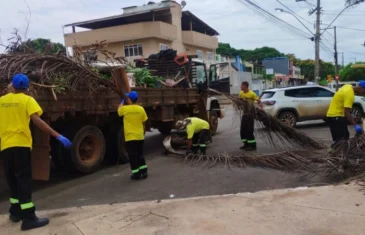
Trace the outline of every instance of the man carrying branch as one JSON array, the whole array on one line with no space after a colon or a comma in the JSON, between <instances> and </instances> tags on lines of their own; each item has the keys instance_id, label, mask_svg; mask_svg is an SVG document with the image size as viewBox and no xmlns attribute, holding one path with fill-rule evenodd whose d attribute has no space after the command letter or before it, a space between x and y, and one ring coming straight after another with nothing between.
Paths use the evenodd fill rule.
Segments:
<instances>
[{"instance_id":1,"label":"man carrying branch","mask_svg":"<svg viewBox=\"0 0 365 235\"><path fill-rule=\"evenodd\" d=\"M356 124L355 120L351 114L351 110L355 99L355 94L362 96L365 94L365 81L361 81L356 88L349 84L342 86L335 94L331 102L327 113L327 117L333 141L332 148L342 140L346 140L349 139L349 133L347 125L349 123L354 126L354 129L357 134L362 134L363 130L361 126Z\"/></svg>"},{"instance_id":2,"label":"man carrying branch","mask_svg":"<svg viewBox=\"0 0 365 235\"><path fill-rule=\"evenodd\" d=\"M254 135L254 119L255 111L253 110L249 110L249 109L248 105L244 110L242 117L241 122L240 134L243 145L240 149L248 150L249 151L256 150L256 141ZM247 82L242 82L241 86L241 90L239 94L239 98L247 100L249 102L257 102L262 110L263 108L263 104L255 93L249 89L249 83Z\"/></svg>"}]
</instances>

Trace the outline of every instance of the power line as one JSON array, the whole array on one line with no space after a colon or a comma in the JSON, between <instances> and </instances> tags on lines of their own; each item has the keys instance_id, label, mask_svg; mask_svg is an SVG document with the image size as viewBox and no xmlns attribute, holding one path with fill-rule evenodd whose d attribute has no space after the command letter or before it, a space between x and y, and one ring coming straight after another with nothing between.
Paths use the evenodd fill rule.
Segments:
<instances>
[{"instance_id":1,"label":"power line","mask_svg":"<svg viewBox=\"0 0 365 235\"><path fill-rule=\"evenodd\" d=\"M361 29L351 28L339 26L337 26L337 28L346 29L348 30L361 31L365 32L365 29Z\"/></svg>"},{"instance_id":2,"label":"power line","mask_svg":"<svg viewBox=\"0 0 365 235\"><path fill-rule=\"evenodd\" d=\"M299 36L310 39L312 37L308 36L308 33L286 22L267 11L256 4L249 0L235 0L238 2L242 4L255 12L260 15L264 17L268 20L274 23L282 29L288 32L297 36Z\"/></svg>"}]
</instances>

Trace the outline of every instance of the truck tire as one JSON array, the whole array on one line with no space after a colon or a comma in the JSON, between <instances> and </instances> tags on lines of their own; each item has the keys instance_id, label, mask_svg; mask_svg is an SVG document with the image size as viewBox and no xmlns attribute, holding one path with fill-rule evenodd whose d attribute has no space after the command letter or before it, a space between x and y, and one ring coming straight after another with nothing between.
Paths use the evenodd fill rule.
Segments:
<instances>
[{"instance_id":1,"label":"truck tire","mask_svg":"<svg viewBox=\"0 0 365 235\"><path fill-rule=\"evenodd\" d=\"M158 129L161 134L165 135L169 135L171 133L174 123L172 122L163 122L159 125Z\"/></svg>"},{"instance_id":2,"label":"truck tire","mask_svg":"<svg viewBox=\"0 0 365 235\"><path fill-rule=\"evenodd\" d=\"M216 134L218 126L218 116L216 111L211 111L210 114L209 118L210 132L211 136L214 136Z\"/></svg>"},{"instance_id":3,"label":"truck tire","mask_svg":"<svg viewBox=\"0 0 365 235\"><path fill-rule=\"evenodd\" d=\"M125 146L124 131L123 126L119 127L120 128L110 130L110 131L107 138L107 154L106 152L107 159L109 164L126 163L130 162L129 161Z\"/></svg>"},{"instance_id":4,"label":"truck tire","mask_svg":"<svg viewBox=\"0 0 365 235\"><path fill-rule=\"evenodd\" d=\"M92 173L98 170L104 159L105 153L105 145L106 147L104 136L100 129L94 126L87 125L83 127L77 131L73 139L72 144L71 152L69 160L71 160L72 167L76 170L81 173L88 174Z\"/></svg>"}]
</instances>

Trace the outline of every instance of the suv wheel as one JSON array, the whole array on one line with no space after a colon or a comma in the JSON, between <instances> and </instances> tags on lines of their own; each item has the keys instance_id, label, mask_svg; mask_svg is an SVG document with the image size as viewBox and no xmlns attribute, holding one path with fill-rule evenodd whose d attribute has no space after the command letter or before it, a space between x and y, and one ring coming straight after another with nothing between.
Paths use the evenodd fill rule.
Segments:
<instances>
[{"instance_id":1,"label":"suv wheel","mask_svg":"<svg viewBox=\"0 0 365 235\"><path fill-rule=\"evenodd\" d=\"M288 126L293 127L295 127L297 122L297 118L295 113L290 111L285 111L287 112L283 112L279 115L278 119L282 122Z\"/></svg>"}]
</instances>

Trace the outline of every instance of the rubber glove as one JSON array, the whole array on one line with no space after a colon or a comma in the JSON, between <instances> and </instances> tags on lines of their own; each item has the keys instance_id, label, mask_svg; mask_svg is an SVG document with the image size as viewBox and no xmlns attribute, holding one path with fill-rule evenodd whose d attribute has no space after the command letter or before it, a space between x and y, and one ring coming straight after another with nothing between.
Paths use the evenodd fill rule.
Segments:
<instances>
[{"instance_id":1,"label":"rubber glove","mask_svg":"<svg viewBox=\"0 0 365 235\"><path fill-rule=\"evenodd\" d=\"M65 137L61 135L60 134L57 138L58 141L62 143L62 145L66 148L71 148L72 144L70 140Z\"/></svg>"},{"instance_id":2,"label":"rubber glove","mask_svg":"<svg viewBox=\"0 0 365 235\"><path fill-rule=\"evenodd\" d=\"M125 100L123 97L121 100L121 104L124 104Z\"/></svg>"},{"instance_id":3,"label":"rubber glove","mask_svg":"<svg viewBox=\"0 0 365 235\"><path fill-rule=\"evenodd\" d=\"M363 130L361 126L360 125L356 125L355 124L354 129L357 134L362 134L363 132Z\"/></svg>"}]
</instances>

